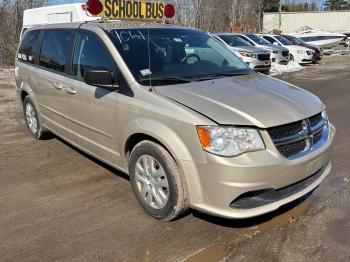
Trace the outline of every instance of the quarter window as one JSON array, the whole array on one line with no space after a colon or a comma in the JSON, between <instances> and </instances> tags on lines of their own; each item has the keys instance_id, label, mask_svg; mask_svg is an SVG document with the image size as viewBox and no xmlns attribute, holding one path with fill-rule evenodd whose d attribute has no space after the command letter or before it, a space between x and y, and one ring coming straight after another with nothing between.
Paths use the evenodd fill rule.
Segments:
<instances>
[{"instance_id":1,"label":"quarter window","mask_svg":"<svg viewBox=\"0 0 350 262\"><path fill-rule=\"evenodd\" d=\"M35 31L30 31L25 34L21 42L18 52L17 57L19 61L24 62L31 64L35 64L37 60L38 52L38 43L40 31L38 30L33 30Z\"/></svg>"},{"instance_id":2,"label":"quarter window","mask_svg":"<svg viewBox=\"0 0 350 262\"><path fill-rule=\"evenodd\" d=\"M95 35L88 33L84 32L80 32L78 35L74 52L72 69L73 75L81 79L84 77L84 74L87 69L93 67L104 67L112 72L116 69L114 61L110 54L101 41Z\"/></svg>"},{"instance_id":3,"label":"quarter window","mask_svg":"<svg viewBox=\"0 0 350 262\"><path fill-rule=\"evenodd\" d=\"M66 66L66 61L69 56L69 51L72 43L73 37L73 32L66 30L49 30L45 31L42 42L41 52L39 64L40 66L60 72L65 72Z\"/></svg>"}]
</instances>

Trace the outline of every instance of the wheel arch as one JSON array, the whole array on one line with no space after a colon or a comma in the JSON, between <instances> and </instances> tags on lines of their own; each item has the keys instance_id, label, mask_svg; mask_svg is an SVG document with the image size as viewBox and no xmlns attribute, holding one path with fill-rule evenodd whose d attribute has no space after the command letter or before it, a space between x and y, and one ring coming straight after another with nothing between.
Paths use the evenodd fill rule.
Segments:
<instances>
[{"instance_id":1,"label":"wheel arch","mask_svg":"<svg viewBox=\"0 0 350 262\"><path fill-rule=\"evenodd\" d=\"M181 160L205 162L205 158L200 147L198 150L189 150L189 148L183 140L180 135L176 133L174 129L159 121L153 119L143 118L139 118L141 119L136 119L128 123L124 129L128 133L124 133L124 138L120 148L123 148L123 156L126 166L128 163L128 158L134 147L138 143L144 140L150 140L156 142L164 147L176 161Z\"/></svg>"}]
</instances>

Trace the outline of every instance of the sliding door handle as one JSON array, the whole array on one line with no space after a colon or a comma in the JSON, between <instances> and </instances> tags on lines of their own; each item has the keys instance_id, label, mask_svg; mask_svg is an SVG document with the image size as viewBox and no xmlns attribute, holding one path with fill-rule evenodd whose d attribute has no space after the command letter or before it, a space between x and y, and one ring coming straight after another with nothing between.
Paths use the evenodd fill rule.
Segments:
<instances>
[{"instance_id":1,"label":"sliding door handle","mask_svg":"<svg viewBox=\"0 0 350 262\"><path fill-rule=\"evenodd\" d=\"M65 92L69 94L76 94L77 92L72 88L65 88Z\"/></svg>"}]
</instances>

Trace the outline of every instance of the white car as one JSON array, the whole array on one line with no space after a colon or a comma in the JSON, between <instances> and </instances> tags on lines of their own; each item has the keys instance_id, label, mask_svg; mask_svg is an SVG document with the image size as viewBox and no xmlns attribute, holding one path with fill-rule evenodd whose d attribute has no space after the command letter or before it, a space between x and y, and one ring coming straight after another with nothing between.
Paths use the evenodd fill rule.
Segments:
<instances>
[{"instance_id":1,"label":"white car","mask_svg":"<svg viewBox=\"0 0 350 262\"><path fill-rule=\"evenodd\" d=\"M263 38L258 36L259 35L244 33L236 33L236 35L240 37L254 46L257 47L266 49L270 54L271 62L273 63L286 65L289 61L289 50L286 48L282 46L276 45L274 45Z\"/></svg>"},{"instance_id":2,"label":"white car","mask_svg":"<svg viewBox=\"0 0 350 262\"><path fill-rule=\"evenodd\" d=\"M212 36L222 43L235 54L243 60L247 64L253 69L258 72L268 73L271 68L270 53L265 49L253 46L248 42L242 39L238 36L234 34L230 33L218 33Z\"/></svg>"},{"instance_id":3,"label":"white car","mask_svg":"<svg viewBox=\"0 0 350 262\"><path fill-rule=\"evenodd\" d=\"M265 34L260 36L264 37L263 38L273 44L277 45L282 46L288 49L290 53L290 60L297 62L295 63L304 64L308 64L312 63L313 51L310 49L305 47L294 45L292 42L280 35L276 35L270 34L271 35Z\"/></svg>"}]
</instances>

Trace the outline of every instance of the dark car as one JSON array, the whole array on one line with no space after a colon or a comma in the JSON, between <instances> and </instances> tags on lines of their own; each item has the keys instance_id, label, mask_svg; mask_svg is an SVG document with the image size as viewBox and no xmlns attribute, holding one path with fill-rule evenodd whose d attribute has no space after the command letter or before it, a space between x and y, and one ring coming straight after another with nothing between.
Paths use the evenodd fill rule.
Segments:
<instances>
[{"instance_id":1,"label":"dark car","mask_svg":"<svg viewBox=\"0 0 350 262\"><path fill-rule=\"evenodd\" d=\"M322 48L314 45L311 45L305 42L301 39L294 36L288 35L281 35L286 38L294 44L308 48L314 51L313 54L312 63L314 63L314 64L321 60L323 55L323 51Z\"/></svg>"}]
</instances>

